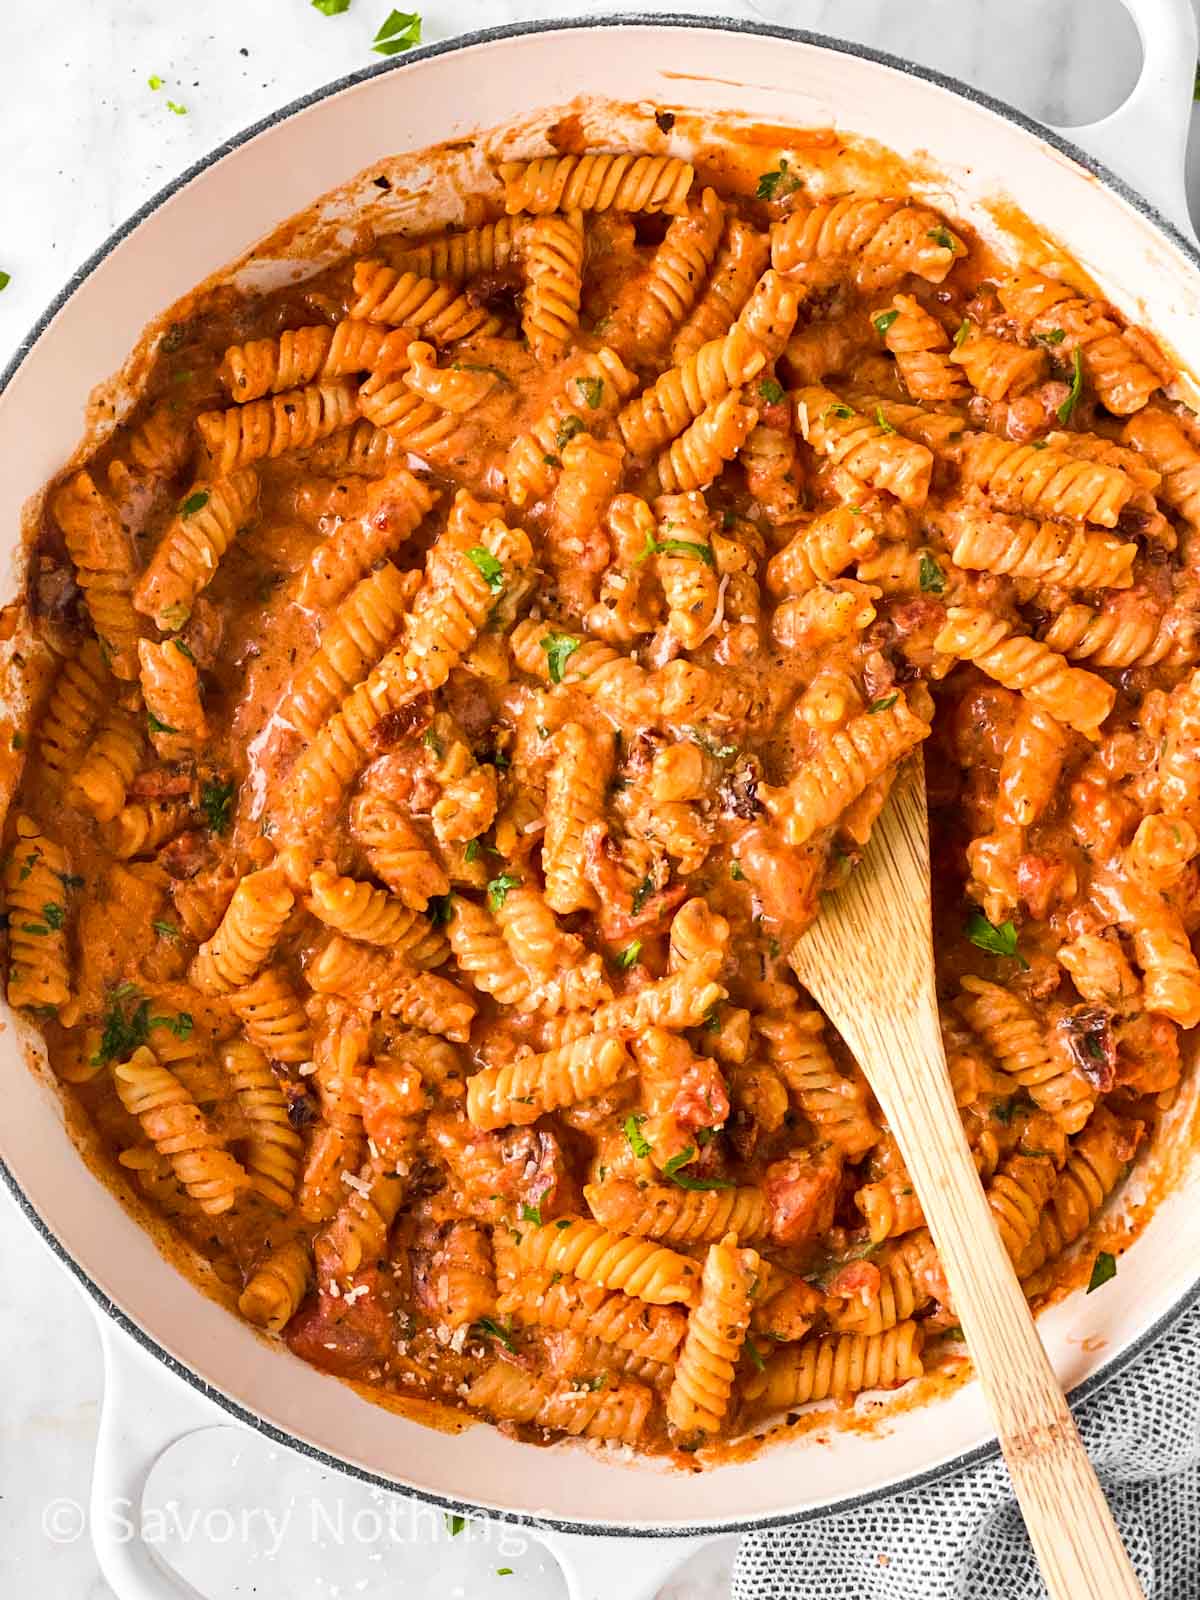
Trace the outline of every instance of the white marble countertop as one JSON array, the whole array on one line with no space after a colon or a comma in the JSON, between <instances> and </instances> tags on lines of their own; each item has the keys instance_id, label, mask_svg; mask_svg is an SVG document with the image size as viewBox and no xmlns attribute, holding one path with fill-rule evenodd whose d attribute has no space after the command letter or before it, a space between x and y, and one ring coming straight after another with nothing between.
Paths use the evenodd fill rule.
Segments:
<instances>
[{"instance_id":1,"label":"white marble countertop","mask_svg":"<svg viewBox=\"0 0 1200 1600\"><path fill-rule=\"evenodd\" d=\"M347 14L327 19L304 0L120 0L56 0L56 4L4 5L0 10L0 267L12 277L0 297L0 368L48 302L109 231L172 177L233 133L304 92L373 60L371 40L391 0L354 0ZM88 1542L67 1517L55 1539L42 1524L56 1501L86 1503L102 1376L92 1317L73 1285L0 1190L0 1594L53 1594L71 1600L109 1597ZM871 44L945 70L1056 123L1092 121L1120 101L1137 74L1137 37L1118 0L929 0L917 7L884 0L679 0L676 7L634 0L625 9L753 15ZM549 1600L565 1592L555 1566L534 1547L518 1556L461 1536L453 1541L422 1536L397 1550L340 1548L323 1523L294 1518L283 1550L259 1527L245 1541L222 1537L222 1521L166 1547L205 1595L315 1600L388 1594L419 1600L518 1594L525 1600ZM181 1516L236 1504L250 1482L276 1478L282 1500L355 1508L371 1496L283 1451L225 1437L175 1463L160 1492L179 1501ZM424 0L426 41L519 18L618 10L621 6L566 0ZM731 1544L728 1540L673 1581L664 1595L712 1600L727 1594Z\"/></svg>"}]
</instances>

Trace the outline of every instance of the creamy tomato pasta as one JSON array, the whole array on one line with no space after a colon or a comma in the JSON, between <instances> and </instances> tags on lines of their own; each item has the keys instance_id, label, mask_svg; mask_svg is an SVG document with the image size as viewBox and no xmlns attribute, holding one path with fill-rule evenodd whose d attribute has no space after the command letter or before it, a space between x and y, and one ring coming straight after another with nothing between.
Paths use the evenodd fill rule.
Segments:
<instances>
[{"instance_id":1,"label":"creamy tomato pasta","mask_svg":"<svg viewBox=\"0 0 1200 1600\"><path fill-rule=\"evenodd\" d=\"M906 1383L956 1333L954 1309L905 1164L858 1068L788 968L794 938L857 865L901 760L923 746L929 784L942 1019L955 1095L998 1230L1030 1297L1044 1299L1178 1088L1181 1034L1199 1023L1200 682L1194 547L1200 512L1200 430L1171 394L1170 363L1070 270L996 260L961 225L907 192L820 194L793 155L746 182L675 156L583 152L498 165L473 202L477 226L427 236L380 235L367 252L272 292L202 294L160 340L137 408L49 490L30 562L28 609L54 668L28 734L4 854L8 1000L31 1016L122 1178L211 1265L244 1316L307 1360L384 1395L439 1400L536 1439L578 1434L665 1454L744 1433L780 1410Z\"/></svg>"}]
</instances>

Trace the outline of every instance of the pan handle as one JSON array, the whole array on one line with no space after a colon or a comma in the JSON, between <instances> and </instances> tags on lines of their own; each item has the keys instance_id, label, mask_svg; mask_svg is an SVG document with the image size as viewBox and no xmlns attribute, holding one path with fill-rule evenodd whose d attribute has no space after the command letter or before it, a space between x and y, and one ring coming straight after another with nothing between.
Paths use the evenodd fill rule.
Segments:
<instances>
[{"instance_id":1,"label":"pan handle","mask_svg":"<svg viewBox=\"0 0 1200 1600\"><path fill-rule=\"evenodd\" d=\"M649 1600L653 1600L669 1577L689 1558L714 1542L714 1536L629 1538L577 1535L535 1527L530 1530L554 1557L563 1572L569 1600Z\"/></svg>"},{"instance_id":2,"label":"pan handle","mask_svg":"<svg viewBox=\"0 0 1200 1600\"><path fill-rule=\"evenodd\" d=\"M1197 62L1197 25L1192 0L1122 0L1137 27L1143 50L1142 70L1126 102L1100 121L1082 126L1055 130L1110 168L1159 209L1190 241L1196 238L1188 208L1185 180L1186 158Z\"/></svg>"},{"instance_id":3,"label":"pan handle","mask_svg":"<svg viewBox=\"0 0 1200 1600\"><path fill-rule=\"evenodd\" d=\"M164 1378L161 1366L149 1358L107 1315L95 1313L103 1357L104 1383L89 1502L89 1525L97 1560L104 1578L118 1600L207 1600L204 1596L157 1556L138 1531L139 1512L148 1474L171 1443L199 1429L229 1420L217 1407L182 1384Z\"/></svg>"}]
</instances>

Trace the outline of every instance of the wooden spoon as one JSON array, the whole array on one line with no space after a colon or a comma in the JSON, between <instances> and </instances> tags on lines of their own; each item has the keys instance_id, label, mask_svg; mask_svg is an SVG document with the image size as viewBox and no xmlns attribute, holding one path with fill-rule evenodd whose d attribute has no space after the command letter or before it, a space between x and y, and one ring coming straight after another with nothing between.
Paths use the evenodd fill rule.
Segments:
<instances>
[{"instance_id":1,"label":"wooden spoon","mask_svg":"<svg viewBox=\"0 0 1200 1600\"><path fill-rule=\"evenodd\" d=\"M953 1304L993 1418L1014 1488L1051 1600L1132 1600L1143 1595L985 1199L951 1089L939 1023L932 952L929 844L923 766L919 752L902 768L860 867L838 893L826 897L822 913L790 955L793 969L861 1064L907 1165L943 1264Z\"/></svg>"}]
</instances>

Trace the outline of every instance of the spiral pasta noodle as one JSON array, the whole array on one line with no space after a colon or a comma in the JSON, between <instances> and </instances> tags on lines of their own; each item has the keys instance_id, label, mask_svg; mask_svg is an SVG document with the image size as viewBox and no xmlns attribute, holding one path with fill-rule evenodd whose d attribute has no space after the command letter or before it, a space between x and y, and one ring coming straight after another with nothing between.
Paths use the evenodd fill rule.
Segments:
<instances>
[{"instance_id":1,"label":"spiral pasta noodle","mask_svg":"<svg viewBox=\"0 0 1200 1600\"><path fill-rule=\"evenodd\" d=\"M217 1216L231 1209L249 1180L241 1166L228 1151L178 1079L158 1061L153 1052L143 1045L125 1062L114 1067L114 1077L120 1100L130 1115L137 1117L149 1141L170 1161L178 1181L206 1215Z\"/></svg>"},{"instance_id":2,"label":"spiral pasta noodle","mask_svg":"<svg viewBox=\"0 0 1200 1600\"><path fill-rule=\"evenodd\" d=\"M539 215L562 210L602 211L609 209L682 214L693 179L693 166L675 157L625 154L588 154L581 156L572 155L501 164L500 177L505 187L505 202L508 215L527 212Z\"/></svg>"}]
</instances>

